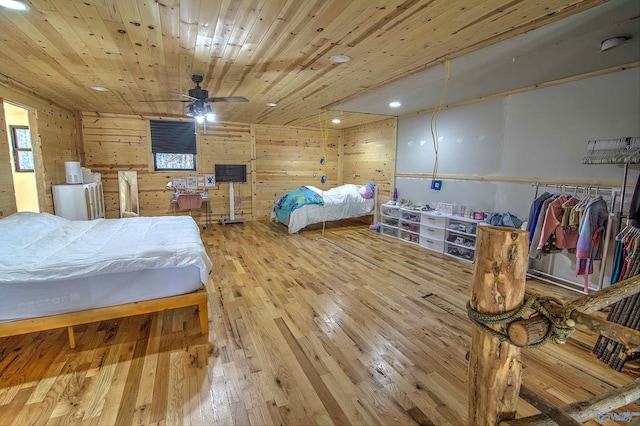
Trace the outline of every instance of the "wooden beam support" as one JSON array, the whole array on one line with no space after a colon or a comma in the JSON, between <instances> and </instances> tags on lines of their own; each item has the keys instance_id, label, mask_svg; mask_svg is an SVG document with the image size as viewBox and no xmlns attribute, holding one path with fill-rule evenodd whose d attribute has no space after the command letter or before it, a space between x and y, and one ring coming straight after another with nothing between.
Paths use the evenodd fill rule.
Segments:
<instances>
[{"instance_id":1,"label":"wooden beam support","mask_svg":"<svg viewBox=\"0 0 640 426\"><path fill-rule=\"evenodd\" d=\"M587 400L576 402L559 408L559 410L575 419L577 422L582 423L594 418L602 413L609 413L619 408L632 403L640 399L640 378L638 378L623 387L617 388ZM545 413L515 420L504 421L499 424L502 426L523 426L527 425L546 426L555 426L556 422Z\"/></svg>"},{"instance_id":2,"label":"wooden beam support","mask_svg":"<svg viewBox=\"0 0 640 426\"><path fill-rule=\"evenodd\" d=\"M606 288L579 298L570 303L567 308L572 309L587 314L594 312L630 296L640 292L640 274L631 278L619 282Z\"/></svg>"},{"instance_id":3,"label":"wooden beam support","mask_svg":"<svg viewBox=\"0 0 640 426\"><path fill-rule=\"evenodd\" d=\"M525 385L521 385L520 393L520 397L549 417L559 425L574 426L578 426L583 423L577 421L567 414L556 407L547 400L543 398Z\"/></svg>"},{"instance_id":4,"label":"wooden beam support","mask_svg":"<svg viewBox=\"0 0 640 426\"><path fill-rule=\"evenodd\" d=\"M564 307L551 303L543 304L553 315L561 315L566 308L571 310L569 317L573 323L568 325L581 324L607 338L623 343L633 352L640 350L640 331L636 330L595 317L588 314L632 295L640 291L640 276L636 276L596 292L577 299ZM522 347L540 342L548 332L550 325L546 318L537 316L529 319L516 321L509 325L508 332L510 339L518 346Z\"/></svg>"},{"instance_id":5,"label":"wooden beam support","mask_svg":"<svg viewBox=\"0 0 640 426\"><path fill-rule=\"evenodd\" d=\"M570 317L575 320L577 324L580 324L602 336L621 343L624 344L629 352L636 352L640 351L640 331L598 318L591 315L581 313L575 310Z\"/></svg>"},{"instance_id":6,"label":"wooden beam support","mask_svg":"<svg viewBox=\"0 0 640 426\"><path fill-rule=\"evenodd\" d=\"M590 315L576 311L572 311L569 318L572 323L568 323L569 326L577 325L581 325L597 333L602 336L624 344L630 352L635 352L640 351L640 331L636 330ZM539 316L523 320L515 321L508 326L508 334L513 343L519 347L523 347L538 343L546 336L550 326L546 318ZM554 312L555 314L560 315L561 308L548 305L547 309Z\"/></svg>"},{"instance_id":7,"label":"wooden beam support","mask_svg":"<svg viewBox=\"0 0 640 426\"><path fill-rule=\"evenodd\" d=\"M497 314L516 309L523 304L528 251L528 233L519 229L503 227L483 226L478 228L477 253L473 281L470 294L470 306L482 314ZM496 425L502 420L515 418L521 380L521 371L520 348L501 341L476 327L472 327L472 341L468 372L469 378L468 424ZM504 326L489 326L494 329L503 332Z\"/></svg>"}]
</instances>

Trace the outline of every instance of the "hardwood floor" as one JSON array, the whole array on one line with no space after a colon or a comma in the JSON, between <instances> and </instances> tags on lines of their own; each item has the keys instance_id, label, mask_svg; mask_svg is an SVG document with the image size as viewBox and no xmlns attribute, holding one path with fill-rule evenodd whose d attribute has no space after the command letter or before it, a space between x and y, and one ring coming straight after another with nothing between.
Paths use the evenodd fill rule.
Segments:
<instances>
[{"instance_id":1,"label":"hardwood floor","mask_svg":"<svg viewBox=\"0 0 640 426\"><path fill-rule=\"evenodd\" d=\"M210 334L202 337L194 307L97 323L76 327L76 349L69 349L64 329L0 339L0 424L253 424L438 424L466 424L467 415L467 362L471 325L465 310L472 274L472 265L369 231L366 225L355 222L328 227L323 236L320 227L289 236L283 226L265 222L253 222L242 225L212 226L202 235L215 268L208 283ZM639 362L629 362L622 373L615 372L590 353L597 337L579 329L565 345L548 345L541 349L523 351L523 382L557 406L588 398L640 377ZM560 288L529 281L528 290L570 301L580 295ZM518 416L534 415L538 411L521 400ZM639 412L637 402L617 411Z\"/></svg>"}]
</instances>

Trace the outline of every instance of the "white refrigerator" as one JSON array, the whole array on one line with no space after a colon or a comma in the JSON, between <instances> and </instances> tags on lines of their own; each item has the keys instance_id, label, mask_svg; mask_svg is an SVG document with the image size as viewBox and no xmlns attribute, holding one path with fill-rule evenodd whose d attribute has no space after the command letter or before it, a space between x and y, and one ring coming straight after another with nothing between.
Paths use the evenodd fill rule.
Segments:
<instances>
[{"instance_id":1,"label":"white refrigerator","mask_svg":"<svg viewBox=\"0 0 640 426\"><path fill-rule=\"evenodd\" d=\"M105 214L103 189L101 181L83 184L69 184L53 185L52 190L55 214L62 217L72 220L92 220L100 218L104 218Z\"/></svg>"}]
</instances>

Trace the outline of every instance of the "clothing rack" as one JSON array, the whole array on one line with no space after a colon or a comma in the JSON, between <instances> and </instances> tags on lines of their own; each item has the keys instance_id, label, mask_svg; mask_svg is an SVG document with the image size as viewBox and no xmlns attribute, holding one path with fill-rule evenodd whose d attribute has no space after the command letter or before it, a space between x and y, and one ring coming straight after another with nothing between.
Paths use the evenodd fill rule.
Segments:
<instances>
[{"instance_id":1,"label":"clothing rack","mask_svg":"<svg viewBox=\"0 0 640 426\"><path fill-rule=\"evenodd\" d=\"M618 139L594 140L588 141L587 153L581 162L585 164L622 164L624 168L622 180L620 204L618 215L618 225L616 235L616 240L621 235L620 229L624 215L623 208L625 200L628 173L630 164L640 164L640 137L626 137ZM601 360L620 372L626 360L636 358L638 354L632 355L627 352L626 347L619 342L600 336L593 349L593 353ZM637 319L639 300L640 295L636 294L614 304L607 316L607 320L629 327L638 329L638 322L633 319ZM629 214L626 221L629 226ZM635 317L628 312L635 312ZM612 269L612 279L615 273ZM614 263L616 258L614 254Z\"/></svg>"},{"instance_id":2,"label":"clothing rack","mask_svg":"<svg viewBox=\"0 0 640 426\"><path fill-rule=\"evenodd\" d=\"M620 232L620 228L621 222L624 217L623 208L625 196L629 165L632 164L640 164L640 137L625 137L616 139L589 140L587 143L587 153L582 160L582 164L620 164L624 165L621 190L621 201L618 216L618 225L617 232Z\"/></svg>"},{"instance_id":3,"label":"clothing rack","mask_svg":"<svg viewBox=\"0 0 640 426\"><path fill-rule=\"evenodd\" d=\"M604 281L609 247L609 242L611 237L614 213L617 198L621 191L620 187L593 185L570 185L546 183L542 184L536 182L532 184L535 188L534 200L538 198L538 194L539 188L553 188L557 192L583 191L584 194L590 194L595 190L595 196L601 195L599 191L611 191L611 202L608 211L609 216L606 228L603 247L601 265L599 269L598 285L597 289L602 290ZM532 268L532 263L533 259L529 259L528 264L527 276L534 278L538 280L560 286L571 290L583 292L583 290L579 290L577 284L568 280L546 272L537 270ZM623 200L621 197L620 208L620 213L622 210Z\"/></svg>"}]
</instances>

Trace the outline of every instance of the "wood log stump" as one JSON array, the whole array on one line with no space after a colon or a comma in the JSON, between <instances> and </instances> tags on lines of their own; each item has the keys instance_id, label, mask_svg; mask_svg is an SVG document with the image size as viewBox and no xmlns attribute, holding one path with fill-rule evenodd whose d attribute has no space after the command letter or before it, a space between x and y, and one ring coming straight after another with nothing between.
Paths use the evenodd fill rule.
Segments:
<instances>
[{"instance_id":1,"label":"wood log stump","mask_svg":"<svg viewBox=\"0 0 640 426\"><path fill-rule=\"evenodd\" d=\"M513 228L486 226L478 226L477 251L473 281L470 294L470 306L482 314L499 314L519 308L524 300L528 250L528 232ZM476 425L497 425L500 421L515 418L521 380L521 371L520 348L503 342L473 325L471 351L468 370L469 386L468 423ZM495 325L490 327L503 333L507 332L504 326Z\"/></svg>"}]
</instances>

